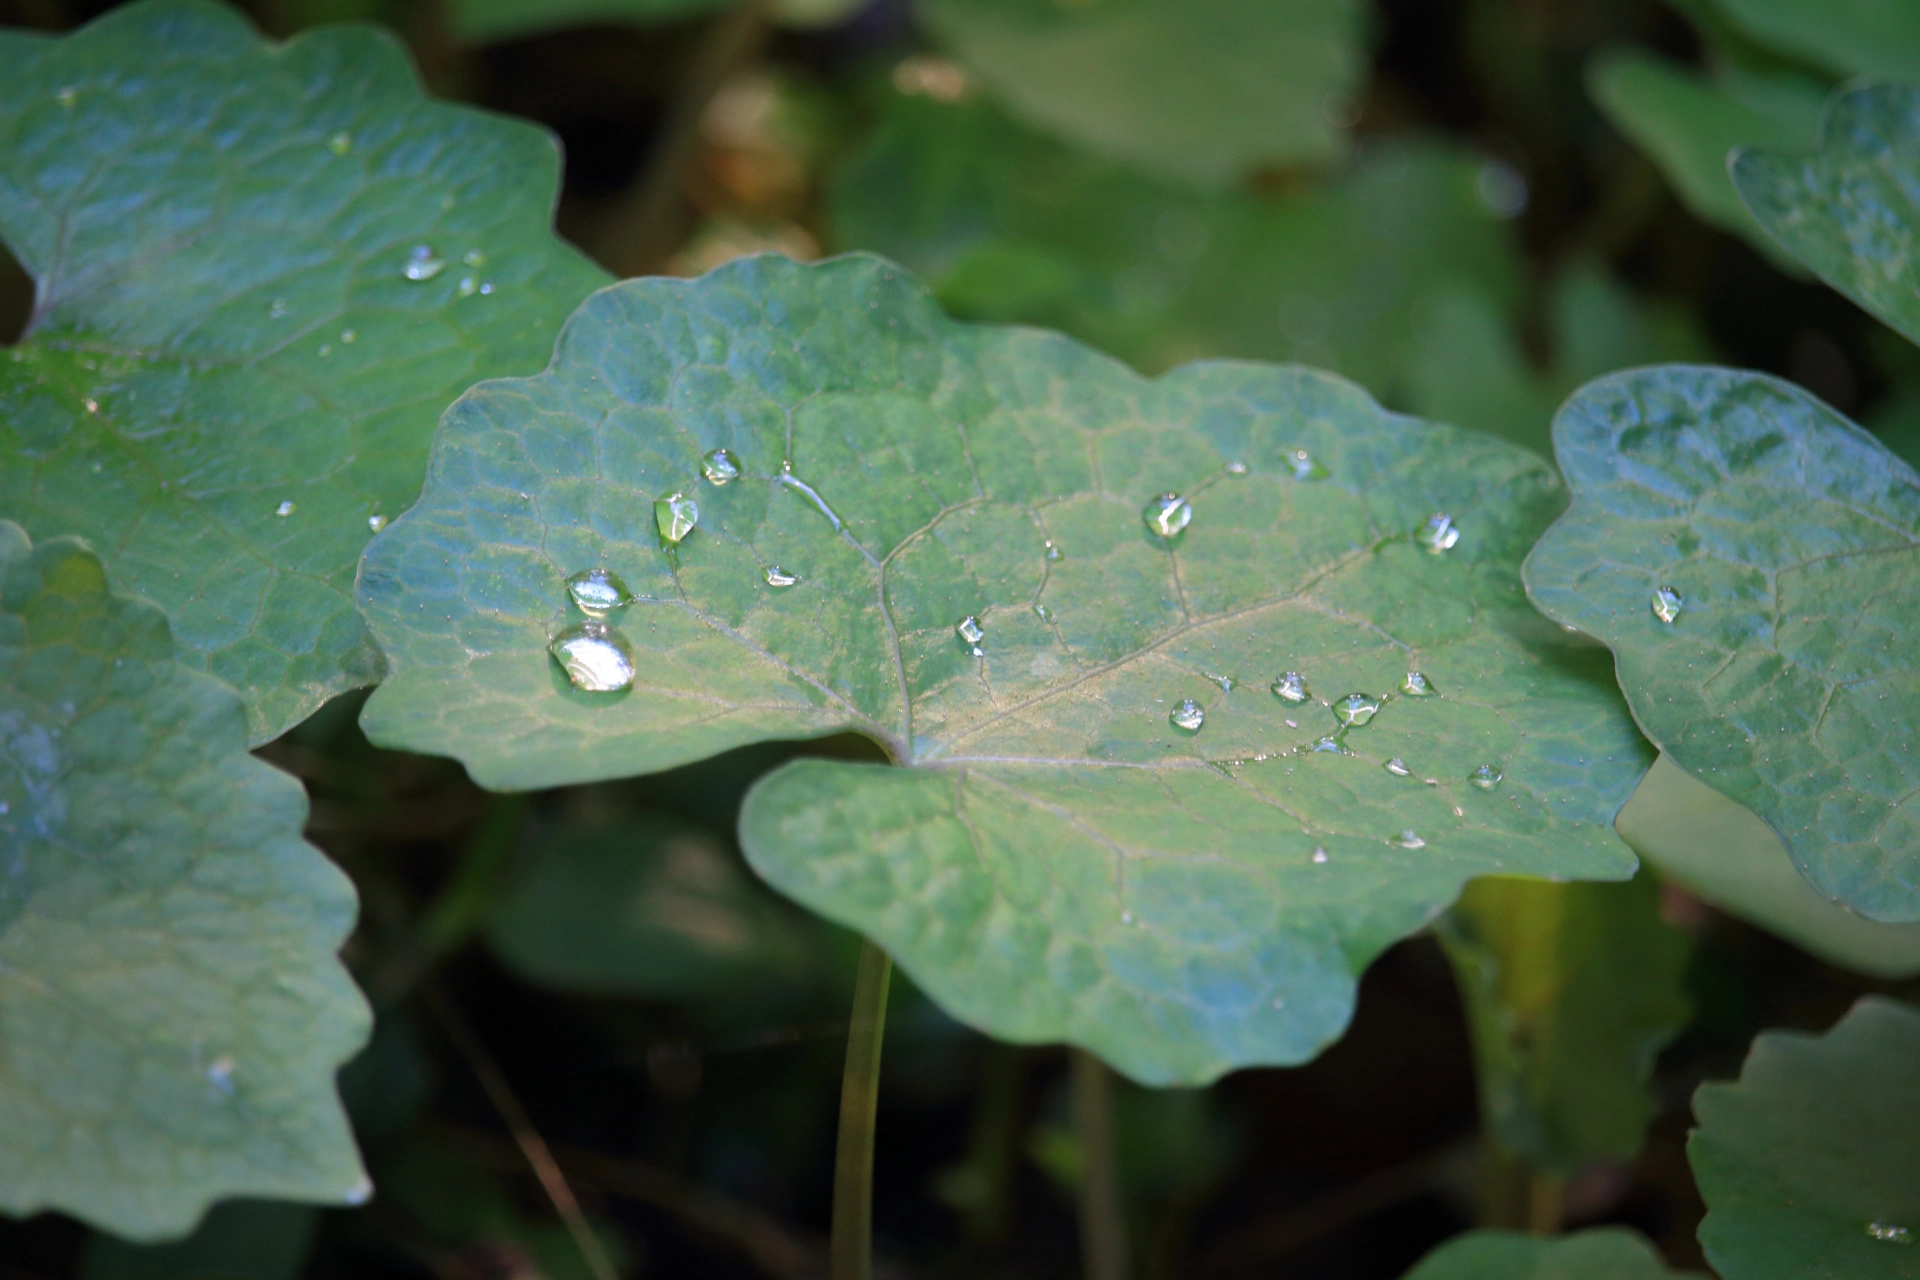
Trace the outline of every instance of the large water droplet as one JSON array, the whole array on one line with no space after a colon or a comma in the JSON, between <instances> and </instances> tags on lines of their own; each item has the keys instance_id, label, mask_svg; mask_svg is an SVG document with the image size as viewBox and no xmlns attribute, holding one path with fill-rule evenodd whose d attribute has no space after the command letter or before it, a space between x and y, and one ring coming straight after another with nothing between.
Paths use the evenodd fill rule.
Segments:
<instances>
[{"instance_id":1,"label":"large water droplet","mask_svg":"<svg viewBox=\"0 0 1920 1280\"><path fill-rule=\"evenodd\" d=\"M285 518L291 516L296 509L296 504L291 500L283 500L276 507L274 511L276 517Z\"/></svg>"},{"instance_id":2,"label":"large water droplet","mask_svg":"<svg viewBox=\"0 0 1920 1280\"><path fill-rule=\"evenodd\" d=\"M575 605L589 617L600 618L631 603L635 599L618 575L602 566L578 572L565 580L568 592Z\"/></svg>"},{"instance_id":3,"label":"large water droplet","mask_svg":"<svg viewBox=\"0 0 1920 1280\"><path fill-rule=\"evenodd\" d=\"M716 486L723 486L742 475L740 466L729 450L723 447L714 449L704 455L701 464L702 473L706 480Z\"/></svg>"},{"instance_id":4,"label":"large water droplet","mask_svg":"<svg viewBox=\"0 0 1920 1280\"><path fill-rule=\"evenodd\" d=\"M353 142L352 135L344 131L339 131L330 136L326 144L329 150L336 156L344 156L351 150Z\"/></svg>"},{"instance_id":5,"label":"large water droplet","mask_svg":"<svg viewBox=\"0 0 1920 1280\"><path fill-rule=\"evenodd\" d=\"M1411 776L1411 770L1400 757L1393 757L1386 761L1384 765L1385 770L1396 777L1406 777Z\"/></svg>"},{"instance_id":6,"label":"large water droplet","mask_svg":"<svg viewBox=\"0 0 1920 1280\"><path fill-rule=\"evenodd\" d=\"M1436 691L1426 676L1419 671L1408 671L1400 686L1400 693L1410 697L1425 697L1434 696Z\"/></svg>"},{"instance_id":7,"label":"large water droplet","mask_svg":"<svg viewBox=\"0 0 1920 1280\"><path fill-rule=\"evenodd\" d=\"M1439 554L1452 548L1459 542L1460 532L1446 513L1435 512L1425 523L1415 536L1430 553Z\"/></svg>"},{"instance_id":8,"label":"large water droplet","mask_svg":"<svg viewBox=\"0 0 1920 1280\"><path fill-rule=\"evenodd\" d=\"M1504 774L1496 765L1484 764L1475 769L1468 777L1468 781L1477 788L1490 791L1499 786L1504 779Z\"/></svg>"},{"instance_id":9,"label":"large water droplet","mask_svg":"<svg viewBox=\"0 0 1920 1280\"><path fill-rule=\"evenodd\" d=\"M657 529L663 546L674 546L685 540L697 526L699 515L697 503L683 493L676 492L656 500L654 507Z\"/></svg>"},{"instance_id":10,"label":"large water droplet","mask_svg":"<svg viewBox=\"0 0 1920 1280\"><path fill-rule=\"evenodd\" d=\"M975 615L967 615L955 625L956 635L975 657L983 656L982 642L984 638L984 630Z\"/></svg>"},{"instance_id":11,"label":"large water droplet","mask_svg":"<svg viewBox=\"0 0 1920 1280\"><path fill-rule=\"evenodd\" d=\"M777 565L768 565L764 571L765 580L770 587L783 588L792 586L801 581L800 576L784 569Z\"/></svg>"},{"instance_id":12,"label":"large water droplet","mask_svg":"<svg viewBox=\"0 0 1920 1280\"><path fill-rule=\"evenodd\" d=\"M376 534L384 530L388 522L388 517L377 513L369 516L367 521L369 529Z\"/></svg>"},{"instance_id":13,"label":"large water droplet","mask_svg":"<svg viewBox=\"0 0 1920 1280\"><path fill-rule=\"evenodd\" d=\"M1179 702L1169 714L1169 721L1175 727L1187 732L1196 732L1204 725L1205 715L1203 708L1190 697Z\"/></svg>"},{"instance_id":14,"label":"large water droplet","mask_svg":"<svg viewBox=\"0 0 1920 1280\"><path fill-rule=\"evenodd\" d=\"M1411 829L1403 831L1396 842L1401 848L1414 849L1424 848L1427 842Z\"/></svg>"},{"instance_id":15,"label":"large water droplet","mask_svg":"<svg viewBox=\"0 0 1920 1280\"><path fill-rule=\"evenodd\" d=\"M630 647L619 631L599 622L589 622L561 631L550 644L550 653L559 660L574 688L590 692L611 692L628 688L634 680L635 669Z\"/></svg>"},{"instance_id":16,"label":"large water droplet","mask_svg":"<svg viewBox=\"0 0 1920 1280\"><path fill-rule=\"evenodd\" d=\"M409 281L422 282L432 279L444 269L445 263L428 244L418 244L409 251L402 270L403 276Z\"/></svg>"},{"instance_id":17,"label":"large water droplet","mask_svg":"<svg viewBox=\"0 0 1920 1280\"><path fill-rule=\"evenodd\" d=\"M1288 671L1272 683L1271 690L1275 696L1288 703L1297 704L1305 702L1310 697L1310 690L1306 681L1300 673L1293 671Z\"/></svg>"},{"instance_id":18,"label":"large water droplet","mask_svg":"<svg viewBox=\"0 0 1920 1280\"><path fill-rule=\"evenodd\" d=\"M1657 588L1652 596L1651 607L1654 616L1663 623L1672 624L1685 606L1681 594L1671 587L1663 585Z\"/></svg>"},{"instance_id":19,"label":"large water droplet","mask_svg":"<svg viewBox=\"0 0 1920 1280\"><path fill-rule=\"evenodd\" d=\"M1292 469L1293 478L1300 481L1309 481L1325 479L1330 473L1327 468L1316 460L1304 449L1296 449L1285 455L1285 459Z\"/></svg>"},{"instance_id":20,"label":"large water droplet","mask_svg":"<svg viewBox=\"0 0 1920 1280\"><path fill-rule=\"evenodd\" d=\"M1343 726L1362 727L1369 723L1381 706L1380 700L1371 695L1363 693L1351 693L1333 704L1332 710Z\"/></svg>"},{"instance_id":21,"label":"large water droplet","mask_svg":"<svg viewBox=\"0 0 1920 1280\"><path fill-rule=\"evenodd\" d=\"M1885 1242L1909 1245L1913 1243L1914 1236L1908 1227L1884 1220L1875 1220L1867 1224L1866 1233L1874 1239Z\"/></svg>"},{"instance_id":22,"label":"large water droplet","mask_svg":"<svg viewBox=\"0 0 1920 1280\"><path fill-rule=\"evenodd\" d=\"M1149 502L1142 511L1142 517L1149 530L1161 537L1171 539L1186 529L1191 521L1193 513L1190 502L1180 495L1169 492Z\"/></svg>"}]
</instances>

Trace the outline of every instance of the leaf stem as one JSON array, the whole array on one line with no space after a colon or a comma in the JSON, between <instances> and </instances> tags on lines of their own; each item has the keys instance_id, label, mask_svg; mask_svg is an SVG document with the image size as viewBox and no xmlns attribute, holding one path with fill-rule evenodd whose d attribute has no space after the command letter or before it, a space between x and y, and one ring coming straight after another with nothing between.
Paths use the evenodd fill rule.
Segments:
<instances>
[{"instance_id":1,"label":"leaf stem","mask_svg":"<svg viewBox=\"0 0 1920 1280\"><path fill-rule=\"evenodd\" d=\"M878 1085L887 1000L892 964L889 954L869 940L864 942L858 964L844 1073L835 1172L830 1251L830 1280L869 1280L871 1273L871 1241L873 1152Z\"/></svg>"},{"instance_id":2,"label":"leaf stem","mask_svg":"<svg viewBox=\"0 0 1920 1280\"><path fill-rule=\"evenodd\" d=\"M1072 1051L1072 1116L1082 1155L1079 1219L1086 1280L1129 1280L1130 1264L1115 1137L1111 1072L1099 1058L1078 1047Z\"/></svg>"}]
</instances>

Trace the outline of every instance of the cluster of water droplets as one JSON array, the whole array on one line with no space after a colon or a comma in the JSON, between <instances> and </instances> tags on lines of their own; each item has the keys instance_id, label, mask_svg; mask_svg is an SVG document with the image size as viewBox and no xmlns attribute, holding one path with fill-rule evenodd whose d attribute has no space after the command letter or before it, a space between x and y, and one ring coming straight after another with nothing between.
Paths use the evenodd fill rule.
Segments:
<instances>
[{"instance_id":1,"label":"cluster of water droplets","mask_svg":"<svg viewBox=\"0 0 1920 1280\"><path fill-rule=\"evenodd\" d=\"M589 620L566 628L555 635L548 648L576 689L587 692L616 692L631 687L636 670L631 647L624 635L606 619L633 602L635 598L617 574L601 566L574 574L565 580L570 601Z\"/></svg>"},{"instance_id":2,"label":"cluster of water droplets","mask_svg":"<svg viewBox=\"0 0 1920 1280\"><path fill-rule=\"evenodd\" d=\"M1879 1241L1903 1245L1911 1245L1915 1239L1913 1233L1909 1227L1881 1219L1877 1219L1866 1224L1866 1233L1872 1238Z\"/></svg>"}]
</instances>

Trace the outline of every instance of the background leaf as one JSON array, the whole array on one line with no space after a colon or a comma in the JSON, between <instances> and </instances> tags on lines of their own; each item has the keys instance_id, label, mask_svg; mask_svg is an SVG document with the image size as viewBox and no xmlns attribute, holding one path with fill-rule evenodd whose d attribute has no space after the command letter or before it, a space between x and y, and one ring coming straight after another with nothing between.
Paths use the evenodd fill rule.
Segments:
<instances>
[{"instance_id":1,"label":"background leaf","mask_svg":"<svg viewBox=\"0 0 1920 1280\"><path fill-rule=\"evenodd\" d=\"M14 1214L53 1206L132 1240L184 1234L214 1199L241 1194L333 1203L363 1201L369 1190L333 1086L333 1070L365 1040L368 1010L334 954L354 920L355 893L335 867L299 837L307 806L297 782L246 755L243 709L230 689L173 661L165 620L153 606L108 593L100 561L71 538L31 546L18 526L0 521L0 858L10 873L0 886L0 1206Z\"/></svg>"},{"instance_id":2,"label":"background leaf","mask_svg":"<svg viewBox=\"0 0 1920 1280\"><path fill-rule=\"evenodd\" d=\"M1323 160L1337 156L1344 142L1336 124L1363 68L1365 12L1356 0L1117 0L1099 5L1067 6L1048 0L919 0L918 17L941 42L1018 116L1043 130L1156 175L1223 186L1259 165Z\"/></svg>"},{"instance_id":3,"label":"background leaf","mask_svg":"<svg viewBox=\"0 0 1920 1280\"><path fill-rule=\"evenodd\" d=\"M1388 416L1351 385L1306 370L1201 363L1151 383L1055 334L951 323L890 263L857 256L810 268L762 256L688 283L637 281L597 295L569 324L549 374L475 390L444 421L423 500L368 550L361 601L394 667L362 716L375 741L458 756L485 786L528 787L647 772L759 738L861 731L909 769L804 759L772 774L749 795L740 826L753 865L791 897L886 944L923 989L963 1019L1010 1039L1084 1042L1142 1081L1204 1080L1238 1063L1308 1058L1349 1016L1355 972L1385 945L1422 924L1475 873L1618 877L1632 866L1607 824L1648 760L1604 677L1604 654L1539 621L1522 599L1515 565L1562 495L1545 463L1497 441ZM563 578L596 565L614 570L640 598L616 624L635 650L635 687L609 696L572 690L545 648L570 618ZM1410 670L1426 673L1438 695L1395 697L1347 735L1324 699L1400 689ZM1169 488L1192 497L1194 525L1171 544L1144 527L1141 506ZM675 492L698 499L700 523L677 547L663 548L652 502ZM1434 553L1415 541L1437 511L1459 520L1459 545ZM726 447L744 475L721 486L700 481L703 454ZM1315 696L1288 703L1266 687L1288 669L1305 672ZM1186 698L1207 718L1197 734L1169 723ZM802 580L781 588L765 578L776 564Z\"/></svg>"},{"instance_id":4,"label":"background leaf","mask_svg":"<svg viewBox=\"0 0 1920 1280\"><path fill-rule=\"evenodd\" d=\"M1616 830L1644 860L1715 907L1772 932L1831 964L1887 980L1920 975L1920 924L1886 924L1870 921L1821 897L1795 868L1778 836L1755 814L1691 776L1662 754L1616 819Z\"/></svg>"},{"instance_id":5,"label":"background leaf","mask_svg":"<svg viewBox=\"0 0 1920 1280\"><path fill-rule=\"evenodd\" d=\"M1757 1038L1736 1083L1706 1083L1695 1093L1693 1108L1699 1124L1687 1149L1708 1212L1698 1231L1709 1261L1724 1280L1764 1280L1805 1275L1912 1280L1920 1271L1920 1096L1914 1088L1915 1063L1920 1061L1920 1011L1893 1001L1869 996L1823 1036L1773 1031Z\"/></svg>"},{"instance_id":6,"label":"background leaf","mask_svg":"<svg viewBox=\"0 0 1920 1280\"><path fill-rule=\"evenodd\" d=\"M1528 591L1547 616L1596 636L1615 650L1620 684L1644 732L1688 772L1754 811L1779 833L1795 863L1820 892L1876 921L1920 920L1920 691L1905 630L1920 604L1920 477L1861 430L1797 387L1762 375L1702 367L1672 366L1617 374L1589 384L1564 406L1554 423L1556 451L1574 503L1527 558Z\"/></svg>"},{"instance_id":7,"label":"background leaf","mask_svg":"<svg viewBox=\"0 0 1920 1280\"><path fill-rule=\"evenodd\" d=\"M190 1237L163 1245L134 1245L100 1233L89 1240L79 1274L81 1280L298 1280L305 1267L320 1215L313 1206L267 1201L239 1200L215 1205Z\"/></svg>"},{"instance_id":8,"label":"background leaf","mask_svg":"<svg viewBox=\"0 0 1920 1280\"><path fill-rule=\"evenodd\" d=\"M1817 63L1838 78L1865 76L1920 82L1920 10L1901 0L1714 0L1726 17L1748 35L1784 55Z\"/></svg>"},{"instance_id":9,"label":"background leaf","mask_svg":"<svg viewBox=\"0 0 1920 1280\"><path fill-rule=\"evenodd\" d=\"M1406 1280L1659 1280L1679 1274L1668 1270L1657 1252L1640 1234L1621 1227L1602 1227L1548 1239L1506 1230L1481 1230L1462 1234L1435 1250L1407 1275Z\"/></svg>"},{"instance_id":10,"label":"background leaf","mask_svg":"<svg viewBox=\"0 0 1920 1280\"><path fill-rule=\"evenodd\" d=\"M232 11L191 0L158 0L118 10L62 40L0 34L0 233L39 284L29 334L0 365L0 508L38 537L80 533L98 547L117 588L152 599L167 612L183 660L207 668L241 690L255 742L272 738L337 692L377 679L381 664L349 599L352 568L375 526L412 502L437 413L475 379L539 369L561 318L605 277L550 233L558 160L551 138L527 125L425 101L398 44L368 28L325 29L278 47L259 40Z\"/></svg>"}]
</instances>

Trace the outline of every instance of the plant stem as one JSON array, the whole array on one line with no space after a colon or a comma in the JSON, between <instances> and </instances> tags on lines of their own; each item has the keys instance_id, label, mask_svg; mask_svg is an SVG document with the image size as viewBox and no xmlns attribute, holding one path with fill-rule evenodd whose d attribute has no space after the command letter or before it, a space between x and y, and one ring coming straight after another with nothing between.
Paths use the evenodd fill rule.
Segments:
<instances>
[{"instance_id":1,"label":"plant stem","mask_svg":"<svg viewBox=\"0 0 1920 1280\"><path fill-rule=\"evenodd\" d=\"M892 963L887 953L871 941L865 941L859 960L848 1035L835 1170L830 1253L830 1280L869 1280L871 1273L871 1235L874 1129L886 1006Z\"/></svg>"},{"instance_id":2,"label":"plant stem","mask_svg":"<svg viewBox=\"0 0 1920 1280\"><path fill-rule=\"evenodd\" d=\"M1122 1201L1114 1126L1111 1072L1102 1061L1078 1047L1072 1051L1072 1115L1083 1159L1079 1215L1086 1280L1128 1280L1130 1272L1125 1217Z\"/></svg>"}]
</instances>

